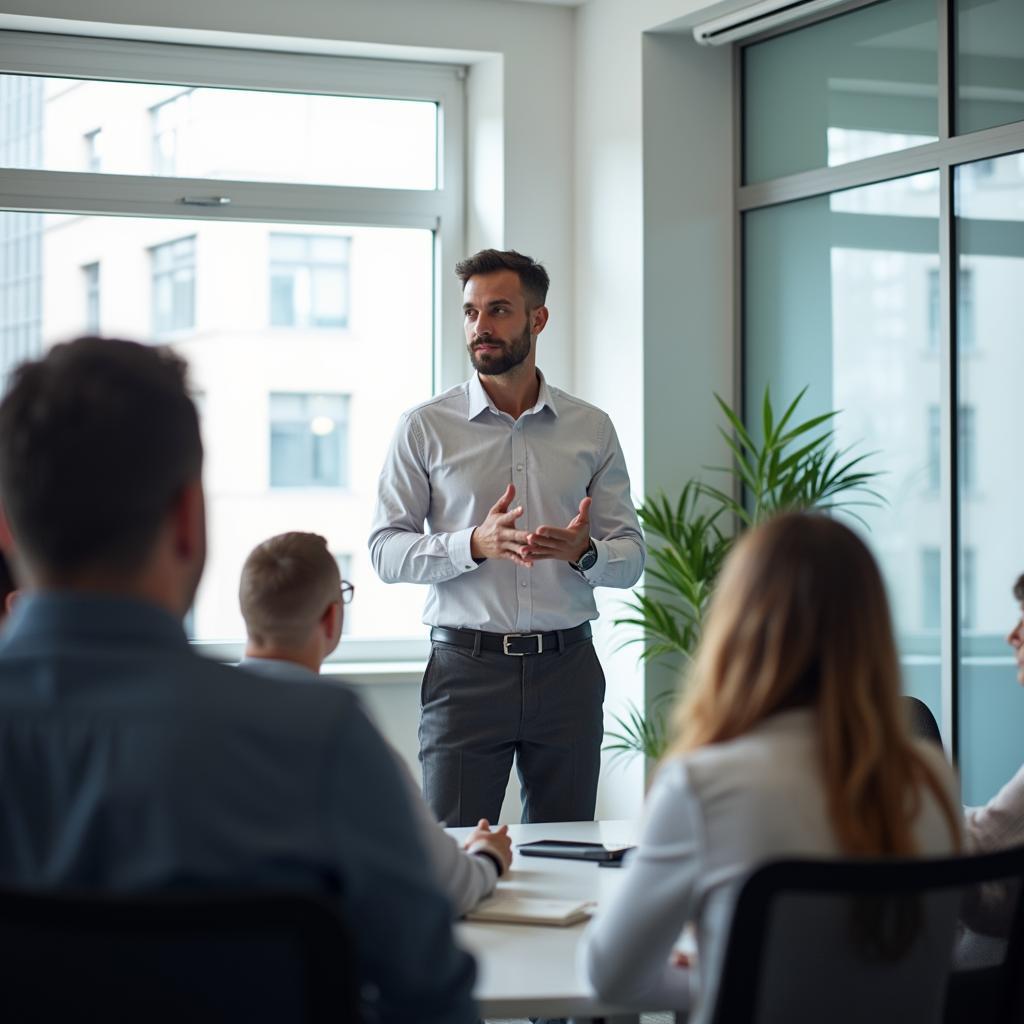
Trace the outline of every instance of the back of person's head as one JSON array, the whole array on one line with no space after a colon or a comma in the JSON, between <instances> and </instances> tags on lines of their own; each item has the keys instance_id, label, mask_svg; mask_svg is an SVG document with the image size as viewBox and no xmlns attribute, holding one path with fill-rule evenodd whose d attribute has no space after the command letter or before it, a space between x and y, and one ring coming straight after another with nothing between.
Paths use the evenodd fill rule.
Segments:
<instances>
[{"instance_id":1,"label":"back of person's head","mask_svg":"<svg viewBox=\"0 0 1024 1024\"><path fill-rule=\"evenodd\" d=\"M690 675L687 692L675 715L676 752L741 737L776 712L802 706L816 709L820 753L829 813L840 847L848 854L911 854L915 849L911 823L920 805L922 784L934 792L948 819L955 840L959 835L958 817L939 780L913 746L900 703L900 670L886 592L878 566L863 542L850 529L821 514L788 513L750 531L738 541L721 574Z\"/></svg>"},{"instance_id":2,"label":"back of person's head","mask_svg":"<svg viewBox=\"0 0 1024 1024\"><path fill-rule=\"evenodd\" d=\"M187 486L194 487L200 519L202 451L197 413L186 389L186 363L167 349L122 340L86 337L51 348L43 357L15 369L9 389L0 406L0 493L17 552L19 565L42 584L70 585L87 574L129 578L146 566L158 535ZM200 553L191 553L196 584L201 571L204 545Z\"/></svg>"},{"instance_id":3,"label":"back of person's head","mask_svg":"<svg viewBox=\"0 0 1024 1024\"><path fill-rule=\"evenodd\" d=\"M250 640L262 646L285 650L303 647L329 607L340 602L341 577L337 564L322 536L301 532L289 532L272 537L260 544L251 552L243 566L239 590L240 606Z\"/></svg>"}]
</instances>

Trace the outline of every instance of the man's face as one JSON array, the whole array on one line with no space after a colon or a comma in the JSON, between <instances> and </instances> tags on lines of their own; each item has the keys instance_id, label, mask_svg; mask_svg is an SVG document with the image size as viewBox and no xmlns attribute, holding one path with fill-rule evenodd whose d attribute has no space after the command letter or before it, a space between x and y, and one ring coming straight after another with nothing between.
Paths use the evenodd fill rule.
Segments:
<instances>
[{"instance_id":1,"label":"man's face","mask_svg":"<svg viewBox=\"0 0 1024 1024\"><path fill-rule=\"evenodd\" d=\"M521 364L530 355L533 339L531 314L537 311L528 310L518 275L514 271L502 270L494 273L472 277L466 282L463 295L464 328L468 350L473 367L480 373L486 375L500 375Z\"/></svg>"},{"instance_id":2,"label":"man's face","mask_svg":"<svg viewBox=\"0 0 1024 1024\"><path fill-rule=\"evenodd\" d=\"M1021 616L1007 637L1007 641L1014 650L1017 668L1017 678L1020 683L1024 685L1024 603L1021 607Z\"/></svg>"}]
</instances>

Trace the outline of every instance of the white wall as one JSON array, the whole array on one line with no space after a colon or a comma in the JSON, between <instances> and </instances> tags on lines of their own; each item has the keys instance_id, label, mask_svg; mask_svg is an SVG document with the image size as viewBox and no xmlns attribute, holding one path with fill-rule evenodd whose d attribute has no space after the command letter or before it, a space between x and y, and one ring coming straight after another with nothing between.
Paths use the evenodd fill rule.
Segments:
<instances>
[{"instance_id":1,"label":"white wall","mask_svg":"<svg viewBox=\"0 0 1024 1024\"><path fill-rule=\"evenodd\" d=\"M640 0L626 5L613 0L592 0L579 10L577 27L576 112L576 385L579 392L611 412L621 435L636 494L678 491L681 481L724 457L717 435L712 392L731 394L733 370L732 276L733 272L731 59L728 50L699 48L682 26L702 4L680 0ZM630 701L640 704L675 681L675 674L658 667L639 668L634 647L613 650L625 634L601 635L601 647L609 682L606 706L613 713ZM641 765L605 771L599 814L608 817L633 814L643 785ZM605 591L602 604L608 619L622 605L617 595Z\"/></svg>"}]
</instances>

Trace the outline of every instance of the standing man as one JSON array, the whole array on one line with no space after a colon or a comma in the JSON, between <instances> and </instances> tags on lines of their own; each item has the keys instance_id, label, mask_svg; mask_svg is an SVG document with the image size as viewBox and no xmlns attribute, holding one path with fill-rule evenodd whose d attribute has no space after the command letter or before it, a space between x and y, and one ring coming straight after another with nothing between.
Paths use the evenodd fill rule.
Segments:
<instances>
[{"instance_id":1,"label":"standing man","mask_svg":"<svg viewBox=\"0 0 1024 1024\"><path fill-rule=\"evenodd\" d=\"M625 461L611 421L604 412L549 385L536 366L536 339L547 323L548 274L540 264L514 251L483 250L455 267L463 288L464 332L475 374L466 382L410 410L402 417L380 478L377 510L369 544L373 565L383 581L429 584L424 619L431 628L432 650L421 688L420 752L426 800L436 816L450 826L497 820L514 754L523 790L523 821L590 820L594 815L603 731L604 676L592 644L590 620L597 617L593 587L631 588L643 570L646 549L632 502Z\"/></svg>"}]
</instances>

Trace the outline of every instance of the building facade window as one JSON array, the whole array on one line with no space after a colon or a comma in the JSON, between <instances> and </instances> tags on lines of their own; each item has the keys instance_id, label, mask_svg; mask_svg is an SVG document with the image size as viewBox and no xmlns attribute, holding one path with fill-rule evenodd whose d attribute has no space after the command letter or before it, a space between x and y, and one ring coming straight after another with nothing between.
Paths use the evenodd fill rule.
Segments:
<instances>
[{"instance_id":1,"label":"building facade window","mask_svg":"<svg viewBox=\"0 0 1024 1024\"><path fill-rule=\"evenodd\" d=\"M103 134L101 129L97 128L85 134L83 139L85 150L85 170L92 173L102 172L103 168L102 150Z\"/></svg>"},{"instance_id":2,"label":"building facade window","mask_svg":"<svg viewBox=\"0 0 1024 1024\"><path fill-rule=\"evenodd\" d=\"M151 151L152 173L156 175L171 176L187 173L188 145L192 114L192 90L188 90L151 108Z\"/></svg>"},{"instance_id":3,"label":"building facade window","mask_svg":"<svg viewBox=\"0 0 1024 1024\"><path fill-rule=\"evenodd\" d=\"M975 349L974 310L974 274L970 268L961 268L958 275L957 292L957 326L960 351L969 351ZM927 287L928 299L928 349L932 352L939 352L941 320L941 297L939 273L938 268L930 268L928 272Z\"/></svg>"},{"instance_id":4,"label":"building facade window","mask_svg":"<svg viewBox=\"0 0 1024 1024\"><path fill-rule=\"evenodd\" d=\"M348 465L348 396L335 394L312 394L270 393L270 486L274 488L308 487L327 488L344 488L349 484Z\"/></svg>"},{"instance_id":5,"label":"building facade window","mask_svg":"<svg viewBox=\"0 0 1024 1024\"><path fill-rule=\"evenodd\" d=\"M82 267L85 292L85 331L90 334L100 334L100 305L101 297L100 293L101 283L99 262L93 262Z\"/></svg>"},{"instance_id":6,"label":"building facade window","mask_svg":"<svg viewBox=\"0 0 1024 1024\"><path fill-rule=\"evenodd\" d=\"M343 328L349 324L349 260L351 238L318 234L290 234L275 232L269 237L270 277L270 322L274 327Z\"/></svg>"},{"instance_id":7,"label":"building facade window","mask_svg":"<svg viewBox=\"0 0 1024 1024\"><path fill-rule=\"evenodd\" d=\"M195 235L154 246L150 251L152 275L152 331L156 337L192 329L195 325L196 245Z\"/></svg>"}]
</instances>

